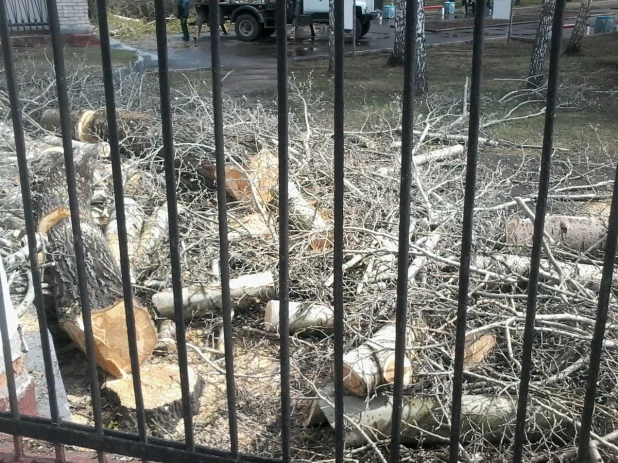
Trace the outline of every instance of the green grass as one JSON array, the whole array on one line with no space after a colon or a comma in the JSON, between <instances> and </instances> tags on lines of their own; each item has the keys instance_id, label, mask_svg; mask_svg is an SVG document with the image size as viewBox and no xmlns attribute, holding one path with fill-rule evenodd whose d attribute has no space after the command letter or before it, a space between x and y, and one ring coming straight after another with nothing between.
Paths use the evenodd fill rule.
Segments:
<instances>
[{"instance_id":1,"label":"green grass","mask_svg":"<svg viewBox=\"0 0 618 463\"><path fill-rule=\"evenodd\" d=\"M556 134L561 137L591 136L597 133L612 140L618 139L618 133L615 129L618 123L618 99L610 91L616 90L618 83L618 55L606 53L618 46L618 33L585 37L582 51L579 55L562 57L561 80L564 85L563 94L563 104L575 96L580 108L559 110L557 119ZM349 126L360 126L372 117L398 117L399 105L392 103L401 99L403 83L403 70L386 66L387 54L346 58L345 69L346 115ZM484 115L499 113L503 114L516 104L506 108L497 100L512 90L521 89L527 76L532 44L521 42L490 41L485 44L483 73ZM429 48L427 57L430 91L434 95L438 94L442 99L460 98L466 77L470 76L472 45L459 44ZM298 83L309 82L313 91L328 101L333 97L333 80L325 74L327 61L312 62L299 62L292 65L291 69ZM538 143L543 127L543 117L537 117L501 125L489 130L494 136L509 139L527 141L534 138ZM514 115L526 114L542 108L541 104L532 103ZM417 98L415 104L418 112L426 111L427 106L424 98ZM581 104L586 106L582 111Z\"/></svg>"},{"instance_id":2,"label":"green grass","mask_svg":"<svg viewBox=\"0 0 618 463\"><path fill-rule=\"evenodd\" d=\"M101 66L101 52L99 47L74 47L68 46L64 48L64 56L67 69L73 69L83 67L92 67ZM15 49L14 59L17 67L33 68L44 67L42 68L51 67L53 62L53 55L51 46L41 48L19 48ZM132 52L124 50L111 49L112 66L116 67L120 67L128 65L136 59L136 55Z\"/></svg>"}]
</instances>

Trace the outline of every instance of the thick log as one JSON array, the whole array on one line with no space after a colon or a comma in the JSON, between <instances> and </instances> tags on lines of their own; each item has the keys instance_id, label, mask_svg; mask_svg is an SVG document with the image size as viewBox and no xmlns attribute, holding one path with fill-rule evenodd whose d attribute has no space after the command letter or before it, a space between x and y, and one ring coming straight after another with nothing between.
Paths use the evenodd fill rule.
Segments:
<instances>
[{"instance_id":1,"label":"thick log","mask_svg":"<svg viewBox=\"0 0 618 463\"><path fill-rule=\"evenodd\" d=\"M129 261L132 263L140 242L140 235L143 223L143 218L144 214L142 208L136 201L131 198L125 197L124 200L125 211L126 231ZM118 228L115 205L110 215L109 220L105 229L105 238L110 250L111 256L118 267L120 267L120 256Z\"/></svg>"},{"instance_id":2,"label":"thick log","mask_svg":"<svg viewBox=\"0 0 618 463\"><path fill-rule=\"evenodd\" d=\"M167 205L162 205L154 210L143 226L139 239L138 245L132 261L132 273L135 277L136 281L140 281L147 277L148 272L153 265L152 257L157 250L168 236L169 224L169 218Z\"/></svg>"},{"instance_id":3,"label":"thick log","mask_svg":"<svg viewBox=\"0 0 618 463\"><path fill-rule=\"evenodd\" d=\"M159 355L163 355L176 352L177 348L176 341L176 331L175 333L176 326L174 321L169 319L161 319L158 324L158 340L155 348L154 353Z\"/></svg>"},{"instance_id":4,"label":"thick log","mask_svg":"<svg viewBox=\"0 0 618 463\"><path fill-rule=\"evenodd\" d=\"M246 275L230 280L230 291L233 307L240 308L246 308L259 301L268 301L274 297L276 290L272 272L264 272L256 274ZM208 286L200 285L183 288L182 294L183 308L185 319L198 318L210 313L219 311L222 306L222 297L220 285ZM174 320L174 311L173 292L167 291L154 294L151 301L160 315Z\"/></svg>"},{"instance_id":5,"label":"thick log","mask_svg":"<svg viewBox=\"0 0 618 463\"><path fill-rule=\"evenodd\" d=\"M484 395L464 395L462 399L461 418L461 442L469 442L473 440L485 440L491 442L500 442L513 436L517 412L517 402L515 398ZM403 396L401 444L416 444L432 445L448 443L450 432L449 418L450 408L444 407L440 397L413 397ZM365 399L351 396L344 396L344 413L346 417L345 443L351 447L357 447L367 444L367 438L376 441L391 438L393 397L384 395L380 395L367 402ZM527 438L532 441L542 438L543 434L562 435L572 434L573 426L570 421L539 406L530 405L528 412ZM334 429L334 412L332 387L324 387L323 393L325 400L319 400L320 409L330 424ZM312 424L317 422L321 415L313 413Z\"/></svg>"},{"instance_id":6,"label":"thick log","mask_svg":"<svg viewBox=\"0 0 618 463\"><path fill-rule=\"evenodd\" d=\"M70 112L71 130L71 138L78 141L87 142L93 141L89 136L91 134L84 134L83 124L82 119L86 120L90 118L94 112L90 110L75 110ZM61 121L59 109L46 109L42 114L39 123L42 128L51 132L61 134Z\"/></svg>"},{"instance_id":7,"label":"thick log","mask_svg":"<svg viewBox=\"0 0 618 463\"><path fill-rule=\"evenodd\" d=\"M313 334L317 332L328 333L332 332L334 325L334 312L333 308L327 305L311 302L295 302L289 301L289 330L290 334L304 332ZM279 316L280 304L279 300L271 300L266 305L264 318L266 331L274 332L278 332L280 327L280 320Z\"/></svg>"},{"instance_id":8,"label":"thick log","mask_svg":"<svg viewBox=\"0 0 618 463\"><path fill-rule=\"evenodd\" d=\"M366 342L344 354L344 385L352 394L363 397L373 392L381 384L394 382L395 358L395 339L396 327L395 323L389 323L380 329ZM414 355L409 351L404 357L404 384L409 384L413 376L413 367ZM422 330L406 329L406 346L410 347L421 341L423 334Z\"/></svg>"},{"instance_id":9,"label":"thick log","mask_svg":"<svg viewBox=\"0 0 618 463\"><path fill-rule=\"evenodd\" d=\"M216 188L216 173L214 156L189 154L189 147L193 147L199 139L201 127L200 120L184 117L176 117L173 122L174 140L178 152L175 161L175 166L178 170L183 185L192 190L197 190L204 186L212 189ZM162 145L161 125L160 120L145 114L121 110L117 110L118 132L121 154L128 157L142 157L153 151L162 157L162 151L152 149ZM247 182L257 180L258 195L266 197L272 193L265 190L269 184L276 183L278 171L275 157L264 152L249 160L243 168L226 166L226 189L231 199L237 199L236 194L243 198L247 196ZM109 141L109 135L106 108L101 108L95 111L76 111L72 113L73 130L73 138L83 141ZM59 129L55 123L49 122L59 120L58 110L49 110L44 113L42 123L58 133Z\"/></svg>"},{"instance_id":10,"label":"thick log","mask_svg":"<svg viewBox=\"0 0 618 463\"><path fill-rule=\"evenodd\" d=\"M527 278L529 274L530 258L525 256L498 254L490 256L477 256L473 259L472 266L478 269L488 270L497 274L503 275L505 279L509 276L518 275ZM577 281L586 286L597 290L601 281L602 268L590 264L557 263L562 270L563 278L567 277ZM560 281L560 278L555 272L551 264L546 260L541 260L540 279L554 283Z\"/></svg>"},{"instance_id":11,"label":"thick log","mask_svg":"<svg viewBox=\"0 0 618 463\"><path fill-rule=\"evenodd\" d=\"M466 337L465 341L464 360L464 368L471 369L482 363L491 352L496 344L496 336L489 334L478 337Z\"/></svg>"},{"instance_id":12,"label":"thick log","mask_svg":"<svg viewBox=\"0 0 618 463\"><path fill-rule=\"evenodd\" d=\"M304 231L310 231L310 248L314 250L322 250L328 246L330 242L330 231L331 227L324 219L319 211L315 208L304 198L294 182L288 182L289 216L290 222L294 228ZM273 188L273 193L277 198L278 194L277 188Z\"/></svg>"},{"instance_id":13,"label":"thick log","mask_svg":"<svg viewBox=\"0 0 618 463\"><path fill-rule=\"evenodd\" d=\"M550 215L545 218L545 232L557 243L566 248L581 252L588 250L598 250L604 248L607 233L608 217L585 217ZM506 223L506 243L518 246L532 246L534 224L529 218L511 218Z\"/></svg>"},{"instance_id":14,"label":"thick log","mask_svg":"<svg viewBox=\"0 0 618 463\"><path fill-rule=\"evenodd\" d=\"M140 370L146 420L154 435L165 437L174 432L179 421L183 418L181 384L178 365L160 364L147 364ZM132 376L105 382L105 386L102 391L119 416L118 423L122 430L136 431L137 427L137 411ZM190 366L188 372L191 410L194 415L199 412L201 395L203 390L204 382Z\"/></svg>"},{"instance_id":15,"label":"thick log","mask_svg":"<svg viewBox=\"0 0 618 463\"><path fill-rule=\"evenodd\" d=\"M226 189L229 195L236 200L252 203L256 200L260 201L265 205L271 202L273 198L272 189L277 185L278 179L278 159L269 149L262 149L258 154L252 157L246 162L246 166L242 167L230 166L226 167Z\"/></svg>"},{"instance_id":16,"label":"thick log","mask_svg":"<svg viewBox=\"0 0 618 463\"><path fill-rule=\"evenodd\" d=\"M94 165L89 156L75 149L74 157L77 191L85 264L86 284L93 326L96 359L99 366L113 376L122 377L131 371L122 284L119 268L114 261L102 231L91 215L90 206ZM73 232L70 219L63 156L59 153L51 153L38 164L36 171L40 181L33 184L33 190L37 195L38 232L47 236L47 257L52 264L46 270L50 278L53 298L60 326L81 350L85 352L85 337L82 319L82 308L78 288L79 283ZM138 299L133 301L139 360L140 364L151 355L156 343L156 331L148 310L142 306Z\"/></svg>"}]
</instances>

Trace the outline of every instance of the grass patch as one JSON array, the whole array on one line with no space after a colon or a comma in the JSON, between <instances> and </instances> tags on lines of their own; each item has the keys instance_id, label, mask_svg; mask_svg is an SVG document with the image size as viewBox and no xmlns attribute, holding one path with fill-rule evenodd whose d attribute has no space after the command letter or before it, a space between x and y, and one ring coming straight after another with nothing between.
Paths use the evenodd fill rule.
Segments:
<instances>
[{"instance_id":1,"label":"grass patch","mask_svg":"<svg viewBox=\"0 0 618 463\"><path fill-rule=\"evenodd\" d=\"M14 60L17 67L23 69L29 68L34 70L52 68L53 66L53 54L51 46L40 48L16 48L14 52ZM101 67L101 51L99 47L75 47L67 46L64 49L65 64L68 70L86 67ZM112 66L116 68L126 66L133 62L137 57L135 53L125 50L111 49Z\"/></svg>"},{"instance_id":2,"label":"grass patch","mask_svg":"<svg viewBox=\"0 0 618 463\"><path fill-rule=\"evenodd\" d=\"M613 92L618 84L618 56L606 53L618 45L618 33L611 33L584 38L583 50L579 55L563 57L561 65L562 103L568 106L571 99L579 101L574 109L563 109L558 112L556 131L557 136L575 136L579 134L597 134L616 139L615 127L618 123L618 110ZM363 124L367 119L367 107L371 107L374 114L398 116L403 84L403 69L386 66L387 54L362 56L355 59L347 58L345 66L346 75L345 88L347 121L351 126ZM485 43L483 70L484 115L506 110L497 100L510 91L521 89L527 74L532 47L531 43L495 41ZM428 48L427 59L431 94L447 98L460 98L466 77L470 77L472 48L469 43ZM291 68L298 82L310 82L312 90L328 99L333 97L333 79L325 75L327 61L293 63ZM489 132L494 136L517 140L528 141L533 138L538 141L543 129L543 117L504 124ZM541 103L531 105L513 115L529 113L542 108ZM418 111L422 112L427 100L418 98L415 104Z\"/></svg>"}]
</instances>

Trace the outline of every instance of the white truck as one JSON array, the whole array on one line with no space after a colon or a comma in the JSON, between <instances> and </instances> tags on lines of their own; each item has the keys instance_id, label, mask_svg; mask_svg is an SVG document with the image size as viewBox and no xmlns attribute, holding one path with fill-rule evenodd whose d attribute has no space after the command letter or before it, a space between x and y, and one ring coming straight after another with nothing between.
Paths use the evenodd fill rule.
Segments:
<instances>
[{"instance_id":1,"label":"white truck","mask_svg":"<svg viewBox=\"0 0 618 463\"><path fill-rule=\"evenodd\" d=\"M254 2L249 1L236 3L226 2L219 2L220 20L234 22L236 34L241 41L249 42L272 35L275 31L275 16L276 0L258 0ZM294 24L311 26L317 23L329 24L329 0L287 0L287 19L288 25ZM355 29L356 39L362 37L368 33L371 25L371 20L378 16L374 8L374 0L345 0L345 13L344 28L348 34ZM209 22L210 3L206 0L196 4L197 17L196 24L196 41L203 24Z\"/></svg>"}]
</instances>

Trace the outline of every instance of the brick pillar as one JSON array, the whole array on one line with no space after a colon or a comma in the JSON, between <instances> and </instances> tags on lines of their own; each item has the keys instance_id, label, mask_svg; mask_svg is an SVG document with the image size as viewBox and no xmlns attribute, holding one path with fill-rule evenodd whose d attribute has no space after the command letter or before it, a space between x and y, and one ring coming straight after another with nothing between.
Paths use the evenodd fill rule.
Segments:
<instances>
[{"instance_id":1,"label":"brick pillar","mask_svg":"<svg viewBox=\"0 0 618 463\"><path fill-rule=\"evenodd\" d=\"M88 12L88 0L57 0L57 5L61 30L62 30L63 34L90 34L93 32L93 28L89 21Z\"/></svg>"},{"instance_id":2,"label":"brick pillar","mask_svg":"<svg viewBox=\"0 0 618 463\"><path fill-rule=\"evenodd\" d=\"M6 315L11 347L12 363L12 367L15 377L19 412L22 414L33 415L37 415L37 412L34 381L28 372L25 363L25 355L21 350L21 341L20 334L17 328L19 321L11 301L9 290L5 271L0 258L0 283L2 291L2 300L0 300L0 310L4 310ZM9 396L5 366L4 356L2 350L2 341L0 338L0 411L9 411Z\"/></svg>"}]
</instances>

